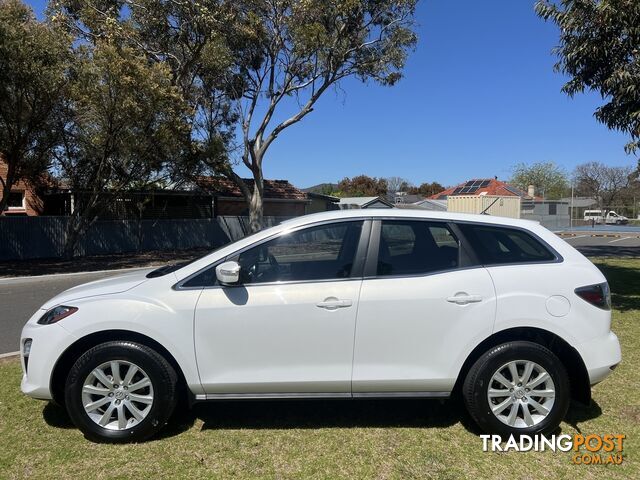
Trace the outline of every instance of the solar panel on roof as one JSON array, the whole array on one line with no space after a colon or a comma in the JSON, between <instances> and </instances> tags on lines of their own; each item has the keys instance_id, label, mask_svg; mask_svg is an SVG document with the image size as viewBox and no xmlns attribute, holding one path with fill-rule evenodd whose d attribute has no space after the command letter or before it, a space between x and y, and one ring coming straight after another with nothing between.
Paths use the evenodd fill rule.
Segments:
<instances>
[{"instance_id":1,"label":"solar panel on roof","mask_svg":"<svg viewBox=\"0 0 640 480\"><path fill-rule=\"evenodd\" d=\"M481 183L480 187L482 188L488 186L490 184L490 180L483 180Z\"/></svg>"},{"instance_id":2,"label":"solar panel on roof","mask_svg":"<svg viewBox=\"0 0 640 480\"><path fill-rule=\"evenodd\" d=\"M459 194L463 188L462 187L458 187L453 191L453 195Z\"/></svg>"},{"instance_id":3,"label":"solar panel on roof","mask_svg":"<svg viewBox=\"0 0 640 480\"><path fill-rule=\"evenodd\" d=\"M508 185L504 187L507 189L507 190L515 195L520 196L522 196L524 192L520 191L520 190L515 188Z\"/></svg>"}]
</instances>

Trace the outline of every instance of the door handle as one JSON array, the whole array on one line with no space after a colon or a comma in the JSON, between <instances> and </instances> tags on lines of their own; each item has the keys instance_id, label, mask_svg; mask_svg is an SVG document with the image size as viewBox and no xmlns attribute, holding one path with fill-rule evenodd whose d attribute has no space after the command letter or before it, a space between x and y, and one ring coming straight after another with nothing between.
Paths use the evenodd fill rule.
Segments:
<instances>
[{"instance_id":1,"label":"door handle","mask_svg":"<svg viewBox=\"0 0 640 480\"><path fill-rule=\"evenodd\" d=\"M454 303L460 305L465 305L471 303L475 303L483 301L481 295L470 295L463 292L459 292L452 296L448 297L446 300L451 303Z\"/></svg>"},{"instance_id":2,"label":"door handle","mask_svg":"<svg viewBox=\"0 0 640 480\"><path fill-rule=\"evenodd\" d=\"M352 300L346 299L340 299L333 297L329 297L323 301L316 303L317 307L322 308L329 310L335 310L339 308L344 308L352 306Z\"/></svg>"}]
</instances>

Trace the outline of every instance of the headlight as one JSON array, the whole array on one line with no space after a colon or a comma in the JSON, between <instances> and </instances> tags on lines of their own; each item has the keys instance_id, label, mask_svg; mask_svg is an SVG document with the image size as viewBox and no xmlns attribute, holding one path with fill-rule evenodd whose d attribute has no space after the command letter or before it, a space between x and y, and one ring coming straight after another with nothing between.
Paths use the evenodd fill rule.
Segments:
<instances>
[{"instance_id":1,"label":"headlight","mask_svg":"<svg viewBox=\"0 0 640 480\"><path fill-rule=\"evenodd\" d=\"M49 310L39 319L37 323L42 325L46 325L55 323L65 318L78 311L78 307L66 306L61 305L53 308Z\"/></svg>"}]
</instances>

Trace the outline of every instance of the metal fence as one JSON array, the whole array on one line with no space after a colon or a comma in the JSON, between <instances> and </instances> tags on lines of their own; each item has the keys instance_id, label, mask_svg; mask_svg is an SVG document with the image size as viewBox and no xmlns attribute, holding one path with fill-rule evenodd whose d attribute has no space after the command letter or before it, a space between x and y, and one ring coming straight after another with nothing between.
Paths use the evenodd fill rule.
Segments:
<instances>
[{"instance_id":1,"label":"metal fence","mask_svg":"<svg viewBox=\"0 0 640 480\"><path fill-rule=\"evenodd\" d=\"M247 235L249 231L249 217L228 216L209 219L141 220L116 220L95 222L80 240L76 250L77 255L82 256L156 250L180 250L194 248L214 248ZM53 258L62 256L68 217L0 217L0 260L16 260L40 258ZM264 217L265 227L276 225L290 217Z\"/></svg>"}]
</instances>

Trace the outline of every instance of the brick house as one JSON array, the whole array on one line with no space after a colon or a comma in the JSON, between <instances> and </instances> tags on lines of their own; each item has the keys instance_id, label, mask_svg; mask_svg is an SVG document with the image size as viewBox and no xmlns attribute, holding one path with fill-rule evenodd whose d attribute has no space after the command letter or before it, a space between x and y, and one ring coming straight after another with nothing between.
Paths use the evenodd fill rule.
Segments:
<instances>
[{"instance_id":1,"label":"brick house","mask_svg":"<svg viewBox=\"0 0 640 480\"><path fill-rule=\"evenodd\" d=\"M264 180L264 193L263 204L265 216L283 216L290 217L304 215L306 207L309 201L305 193L294 186L286 180ZM239 187L232 180L214 177L202 177L195 182L199 188L211 194L215 197L214 207L216 216L248 216L248 205ZM253 187L253 179L242 179L252 191Z\"/></svg>"},{"instance_id":2,"label":"brick house","mask_svg":"<svg viewBox=\"0 0 640 480\"><path fill-rule=\"evenodd\" d=\"M440 192L427 198L433 200L446 200L448 196L467 195L477 195L500 196L506 197L515 196L531 201L534 200L534 196L528 192L525 192L505 182L501 181L496 178L491 178L487 179L473 179Z\"/></svg>"},{"instance_id":3,"label":"brick house","mask_svg":"<svg viewBox=\"0 0 640 480\"><path fill-rule=\"evenodd\" d=\"M10 193L6 210L4 212L5 215L18 216L36 216L41 214L43 210L43 201L41 197L38 193L37 188L28 183L21 180L13 185ZM7 176L8 166L0 157L0 189L3 189Z\"/></svg>"}]
</instances>

